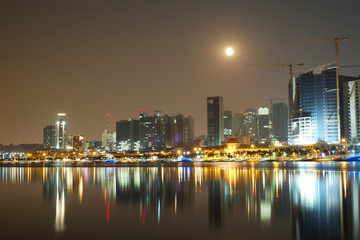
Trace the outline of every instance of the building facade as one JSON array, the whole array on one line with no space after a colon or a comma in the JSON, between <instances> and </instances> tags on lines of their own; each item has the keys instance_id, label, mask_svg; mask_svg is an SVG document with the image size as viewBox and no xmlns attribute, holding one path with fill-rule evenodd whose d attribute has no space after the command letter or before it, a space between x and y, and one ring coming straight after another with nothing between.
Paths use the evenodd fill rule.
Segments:
<instances>
[{"instance_id":1,"label":"building facade","mask_svg":"<svg viewBox=\"0 0 360 240\"><path fill-rule=\"evenodd\" d=\"M356 144L356 145L360 143L360 85L360 81L359 77L355 77L339 76L342 81L343 91L342 90L343 96L342 100L343 109L342 114L343 112L342 129L343 137L345 141L352 144Z\"/></svg>"},{"instance_id":2,"label":"building facade","mask_svg":"<svg viewBox=\"0 0 360 240\"><path fill-rule=\"evenodd\" d=\"M116 132L115 132L105 129L102 135L102 146L105 151L115 151L116 149Z\"/></svg>"},{"instance_id":3,"label":"building facade","mask_svg":"<svg viewBox=\"0 0 360 240\"><path fill-rule=\"evenodd\" d=\"M227 139L225 138L229 138L231 137L233 133L232 128L232 111L226 110L225 109L223 114L224 124L224 138Z\"/></svg>"},{"instance_id":4,"label":"building facade","mask_svg":"<svg viewBox=\"0 0 360 240\"><path fill-rule=\"evenodd\" d=\"M223 97L217 96L215 97L208 97L207 100L207 123L208 141L208 145L211 146L220 146L222 143L224 139L224 129L223 108Z\"/></svg>"},{"instance_id":5,"label":"building facade","mask_svg":"<svg viewBox=\"0 0 360 240\"><path fill-rule=\"evenodd\" d=\"M244 136L249 136L251 140L251 141L255 141L257 138L257 117L255 109L249 108L244 112Z\"/></svg>"},{"instance_id":6,"label":"building facade","mask_svg":"<svg viewBox=\"0 0 360 240\"><path fill-rule=\"evenodd\" d=\"M139 115L140 120L139 124L140 128L140 150L145 151L161 150L166 148L166 129L165 120L158 111L152 117L143 112Z\"/></svg>"},{"instance_id":7,"label":"building facade","mask_svg":"<svg viewBox=\"0 0 360 240\"><path fill-rule=\"evenodd\" d=\"M269 108L267 107L262 107L258 108L258 142L262 143L260 144L268 143L270 140L270 115Z\"/></svg>"},{"instance_id":8,"label":"building facade","mask_svg":"<svg viewBox=\"0 0 360 240\"><path fill-rule=\"evenodd\" d=\"M82 135L77 135L79 136L74 136L73 139L73 150L79 152L84 152L86 149L86 141L84 136Z\"/></svg>"},{"instance_id":9,"label":"building facade","mask_svg":"<svg viewBox=\"0 0 360 240\"><path fill-rule=\"evenodd\" d=\"M56 118L55 131L55 144L57 149L64 149L67 147L68 143L68 118L66 114L64 113L58 113Z\"/></svg>"},{"instance_id":10,"label":"building facade","mask_svg":"<svg viewBox=\"0 0 360 240\"><path fill-rule=\"evenodd\" d=\"M236 113L233 115L232 124L232 134L236 136L240 136L244 135L245 132L244 127L244 115L240 113Z\"/></svg>"},{"instance_id":11,"label":"building facade","mask_svg":"<svg viewBox=\"0 0 360 240\"><path fill-rule=\"evenodd\" d=\"M94 151L99 150L101 150L102 143L103 142L94 140L92 141L88 141L86 144L86 149L90 149Z\"/></svg>"},{"instance_id":12,"label":"building facade","mask_svg":"<svg viewBox=\"0 0 360 240\"><path fill-rule=\"evenodd\" d=\"M181 114L177 114L175 118L174 126L173 141L173 147L190 147L193 145L194 139L194 120L192 116L185 117Z\"/></svg>"},{"instance_id":13,"label":"building facade","mask_svg":"<svg viewBox=\"0 0 360 240\"><path fill-rule=\"evenodd\" d=\"M312 129L311 117L302 116L300 117L294 118L290 118L288 127L289 140L288 138L289 145L300 145L315 144L314 139L312 135L313 134Z\"/></svg>"},{"instance_id":14,"label":"building facade","mask_svg":"<svg viewBox=\"0 0 360 240\"><path fill-rule=\"evenodd\" d=\"M172 148L174 145L174 139L175 129L176 117L174 116L173 116L166 115L162 116L165 127L165 148Z\"/></svg>"},{"instance_id":15,"label":"building facade","mask_svg":"<svg viewBox=\"0 0 360 240\"><path fill-rule=\"evenodd\" d=\"M46 148L56 148L55 137L56 136L55 127L54 125L50 125L43 128L43 147Z\"/></svg>"},{"instance_id":16,"label":"building facade","mask_svg":"<svg viewBox=\"0 0 360 240\"><path fill-rule=\"evenodd\" d=\"M140 120L130 119L128 120L123 120L116 122L116 140L117 150L122 151L128 151L130 150L135 151L139 151L140 149Z\"/></svg>"},{"instance_id":17,"label":"building facade","mask_svg":"<svg viewBox=\"0 0 360 240\"><path fill-rule=\"evenodd\" d=\"M286 104L287 103L274 103L276 104L272 104L272 134L275 139L281 142L287 142L288 130L288 108Z\"/></svg>"},{"instance_id":18,"label":"building facade","mask_svg":"<svg viewBox=\"0 0 360 240\"><path fill-rule=\"evenodd\" d=\"M302 74L300 74L298 78L292 80L289 85L289 108L290 112L289 129L289 143L292 144L296 141L298 145L311 144L319 142L326 142L330 144L335 144L340 143L339 134L338 118L340 117L342 133L349 131L343 127L346 121L344 118L344 105L344 101L340 101L340 115L338 117L337 102L336 69L335 64L326 64L309 70ZM311 140L309 139L309 135L305 134L306 137L300 137L293 133L301 134L301 127L299 132L297 131L298 126L303 126L303 133L307 133L311 132ZM340 99L343 99L342 93L343 95L342 83L340 86ZM341 76L340 81L341 83L345 77Z\"/></svg>"},{"instance_id":19,"label":"building facade","mask_svg":"<svg viewBox=\"0 0 360 240\"><path fill-rule=\"evenodd\" d=\"M292 110L291 119L296 119L306 118L306 122L310 122L310 125L305 125L310 128L303 131L307 132L312 131L312 140L309 142L303 142L299 144L310 144L320 142L339 143L338 134L338 124L336 92L336 70L333 64L328 64L311 69L300 75L293 83L291 96L293 100L291 110ZM293 144L295 138L292 134L297 132L297 130L292 128L297 126L293 120L289 121L289 131L290 143ZM303 140L305 138L298 138Z\"/></svg>"}]
</instances>

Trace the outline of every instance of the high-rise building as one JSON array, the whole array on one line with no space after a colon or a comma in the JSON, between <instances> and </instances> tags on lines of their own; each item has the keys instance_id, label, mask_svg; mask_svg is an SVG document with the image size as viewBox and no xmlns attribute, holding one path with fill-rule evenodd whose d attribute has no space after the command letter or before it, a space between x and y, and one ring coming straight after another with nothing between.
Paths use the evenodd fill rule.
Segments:
<instances>
[{"instance_id":1,"label":"high-rise building","mask_svg":"<svg viewBox=\"0 0 360 240\"><path fill-rule=\"evenodd\" d=\"M86 148L86 144L85 137L82 135L77 135L79 136L74 136L73 139L73 149L74 151L83 152Z\"/></svg>"},{"instance_id":2,"label":"high-rise building","mask_svg":"<svg viewBox=\"0 0 360 240\"><path fill-rule=\"evenodd\" d=\"M106 151L116 151L116 132L110 130L110 113L106 114L107 120L107 126L103 133L102 134L102 149Z\"/></svg>"},{"instance_id":3,"label":"high-rise building","mask_svg":"<svg viewBox=\"0 0 360 240\"><path fill-rule=\"evenodd\" d=\"M102 146L104 150L109 151L115 151L116 147L116 132L114 132L110 130L107 129L103 131L102 138Z\"/></svg>"},{"instance_id":4,"label":"high-rise building","mask_svg":"<svg viewBox=\"0 0 360 240\"><path fill-rule=\"evenodd\" d=\"M67 135L66 146L64 147L68 150L71 150L73 147L73 137L75 136L71 135Z\"/></svg>"},{"instance_id":5,"label":"high-rise building","mask_svg":"<svg viewBox=\"0 0 360 240\"><path fill-rule=\"evenodd\" d=\"M192 146L194 139L194 121L192 117L191 116L185 117L183 115L179 114L175 117L174 131L173 138L173 146L176 147L188 147Z\"/></svg>"},{"instance_id":6,"label":"high-rise building","mask_svg":"<svg viewBox=\"0 0 360 240\"><path fill-rule=\"evenodd\" d=\"M43 128L43 147L46 148L54 148L56 147L55 140L55 135L56 135L55 131L55 127L54 125L50 125Z\"/></svg>"},{"instance_id":7,"label":"high-rise building","mask_svg":"<svg viewBox=\"0 0 360 240\"><path fill-rule=\"evenodd\" d=\"M244 112L244 136L249 136L251 140L251 141L255 141L257 136L257 117L255 109L249 108Z\"/></svg>"},{"instance_id":8,"label":"high-rise building","mask_svg":"<svg viewBox=\"0 0 360 240\"><path fill-rule=\"evenodd\" d=\"M233 134L232 129L232 111L226 110L225 109L223 113L224 125L224 138L230 138L232 135Z\"/></svg>"},{"instance_id":9,"label":"high-rise building","mask_svg":"<svg viewBox=\"0 0 360 240\"><path fill-rule=\"evenodd\" d=\"M354 144L360 144L360 107L359 109L360 103L360 77L352 77L340 76L342 81L343 90L342 92L343 98L342 104L343 108L342 131L345 141Z\"/></svg>"},{"instance_id":10,"label":"high-rise building","mask_svg":"<svg viewBox=\"0 0 360 240\"><path fill-rule=\"evenodd\" d=\"M68 119L65 113L58 113L56 118L55 131L55 140L56 148L59 149L65 149L67 145L68 133Z\"/></svg>"},{"instance_id":11,"label":"high-rise building","mask_svg":"<svg viewBox=\"0 0 360 240\"><path fill-rule=\"evenodd\" d=\"M194 121L193 117L189 115L188 117L184 117L183 134L183 146L189 147L193 145L194 137Z\"/></svg>"},{"instance_id":12,"label":"high-rise building","mask_svg":"<svg viewBox=\"0 0 360 240\"><path fill-rule=\"evenodd\" d=\"M116 141L117 149L120 151L127 151L131 150L136 151L140 150L140 139L139 130L140 132L139 126L140 120L130 119L128 120L123 120L116 122Z\"/></svg>"},{"instance_id":13,"label":"high-rise building","mask_svg":"<svg viewBox=\"0 0 360 240\"><path fill-rule=\"evenodd\" d=\"M279 141L283 142L287 142L288 128L288 108L286 104L284 103L274 103L276 104L272 104L272 131L273 137Z\"/></svg>"},{"instance_id":14,"label":"high-rise building","mask_svg":"<svg viewBox=\"0 0 360 240\"><path fill-rule=\"evenodd\" d=\"M168 148L172 148L174 145L174 139L175 129L176 117L167 115L163 115L165 116L162 116L164 122L165 128L165 147Z\"/></svg>"},{"instance_id":15,"label":"high-rise building","mask_svg":"<svg viewBox=\"0 0 360 240\"><path fill-rule=\"evenodd\" d=\"M302 74L297 78L289 82L289 102L290 116L288 132L289 136L289 143L293 145L312 144L317 142L340 143L338 123L336 74L336 69L335 64L326 64L309 70ZM349 121L344 118L344 105L347 105L348 98L340 102L340 115L342 135L348 131L345 127L345 122ZM340 76L340 99L343 99L343 82L353 79L352 77Z\"/></svg>"},{"instance_id":16,"label":"high-rise building","mask_svg":"<svg viewBox=\"0 0 360 240\"><path fill-rule=\"evenodd\" d=\"M195 146L204 147L208 146L207 141L207 136L205 135L199 135L201 136L197 136L194 138L193 145Z\"/></svg>"},{"instance_id":17,"label":"high-rise building","mask_svg":"<svg viewBox=\"0 0 360 240\"><path fill-rule=\"evenodd\" d=\"M166 130L165 119L161 115L158 110L153 116L149 116L144 112L140 114L140 124L139 122L140 130L140 149L144 151L161 150L166 148Z\"/></svg>"},{"instance_id":18,"label":"high-rise building","mask_svg":"<svg viewBox=\"0 0 360 240\"><path fill-rule=\"evenodd\" d=\"M289 136L288 141L290 145L297 145L310 144L314 143L312 134L313 136L311 121L311 116L301 115L297 117L292 117L289 119L288 136Z\"/></svg>"},{"instance_id":19,"label":"high-rise building","mask_svg":"<svg viewBox=\"0 0 360 240\"><path fill-rule=\"evenodd\" d=\"M268 143L270 140L270 117L269 108L267 107L262 107L258 108L258 141L263 144L266 143Z\"/></svg>"},{"instance_id":20,"label":"high-rise building","mask_svg":"<svg viewBox=\"0 0 360 240\"><path fill-rule=\"evenodd\" d=\"M232 134L238 136L239 136L243 135L245 131L244 128L244 115L240 113L236 113L233 115L232 124Z\"/></svg>"},{"instance_id":21,"label":"high-rise building","mask_svg":"<svg viewBox=\"0 0 360 240\"><path fill-rule=\"evenodd\" d=\"M224 139L224 132L223 105L223 97L217 96L215 97L208 97L207 100L207 119L208 141L208 145L211 146L220 146L222 143Z\"/></svg>"},{"instance_id":22,"label":"high-rise building","mask_svg":"<svg viewBox=\"0 0 360 240\"><path fill-rule=\"evenodd\" d=\"M87 149L96 150L100 150L102 145L102 143L103 142L94 140L92 141L87 142L86 147Z\"/></svg>"}]
</instances>

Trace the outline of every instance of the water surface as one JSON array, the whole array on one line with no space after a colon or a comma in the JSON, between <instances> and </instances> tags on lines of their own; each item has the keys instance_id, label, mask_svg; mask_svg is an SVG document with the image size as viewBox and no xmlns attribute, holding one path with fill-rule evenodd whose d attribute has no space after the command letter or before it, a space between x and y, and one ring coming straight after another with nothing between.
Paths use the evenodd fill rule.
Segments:
<instances>
[{"instance_id":1,"label":"water surface","mask_svg":"<svg viewBox=\"0 0 360 240\"><path fill-rule=\"evenodd\" d=\"M0 167L0 228L2 239L164 239L342 239L359 239L359 201L360 197L359 180L360 164L353 162L261 162L255 163L241 162L239 163L207 163L126 165L72 166L66 165L35 167L28 166L20 167Z\"/></svg>"}]
</instances>

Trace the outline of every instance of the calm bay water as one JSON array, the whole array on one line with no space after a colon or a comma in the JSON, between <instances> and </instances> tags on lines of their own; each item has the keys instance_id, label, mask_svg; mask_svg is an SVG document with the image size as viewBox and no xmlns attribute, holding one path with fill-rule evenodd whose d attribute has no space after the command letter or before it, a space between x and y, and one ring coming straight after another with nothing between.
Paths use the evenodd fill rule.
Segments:
<instances>
[{"instance_id":1,"label":"calm bay water","mask_svg":"<svg viewBox=\"0 0 360 240\"><path fill-rule=\"evenodd\" d=\"M1 239L138 239L142 238L153 239L328 239L360 239L360 215L359 208L360 198L359 179L360 165L354 162L285 162L241 162L239 163L205 163L130 165L69 167L69 165L36 167L0 167L0 223Z\"/></svg>"}]
</instances>

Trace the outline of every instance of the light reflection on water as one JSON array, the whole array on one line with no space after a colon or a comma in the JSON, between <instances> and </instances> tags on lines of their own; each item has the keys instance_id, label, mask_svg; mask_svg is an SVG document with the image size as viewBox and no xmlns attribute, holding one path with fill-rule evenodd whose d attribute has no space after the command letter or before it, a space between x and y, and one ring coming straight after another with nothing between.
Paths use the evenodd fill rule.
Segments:
<instances>
[{"instance_id":1,"label":"light reflection on water","mask_svg":"<svg viewBox=\"0 0 360 240\"><path fill-rule=\"evenodd\" d=\"M105 227L95 230L111 235L119 234L117 226L122 226L121 231L122 236L157 236L157 238L167 238L158 232L154 233L151 229L170 234L174 231L182 231L171 238L187 236L183 230L188 229L193 233L190 237L205 236L212 238L235 238L241 235L248 239L253 238L275 237L283 239L359 239L359 167L351 163L329 164L307 162L294 164L290 168L283 163L211 164L199 164L183 166L156 165L148 167L45 167L41 168L23 167L0 167L0 177L1 195L5 194L4 189L13 188L17 186L41 188L44 204L40 204L36 212L49 211L49 207L45 203L51 203L55 209L51 224L46 225L46 220L40 217L37 223L26 222L27 226L18 218L17 227L36 232L39 223L52 229L48 236L70 238L82 229L82 225L92 225ZM6 213L5 196L0 199L0 211ZM37 193L27 192L19 195L25 200L30 198ZM7 231L4 225L0 225L2 232ZM94 229L88 229L89 237L93 233ZM88 218L81 217L85 212Z\"/></svg>"}]
</instances>

